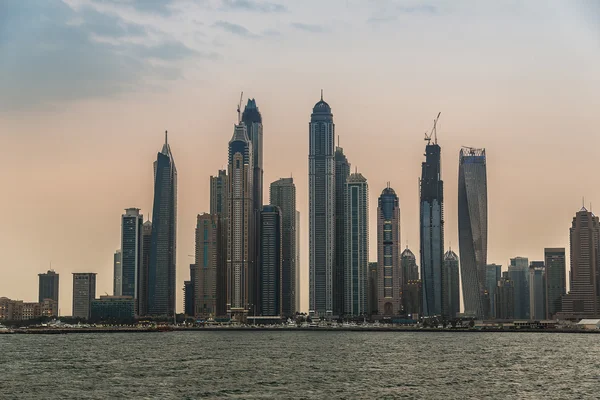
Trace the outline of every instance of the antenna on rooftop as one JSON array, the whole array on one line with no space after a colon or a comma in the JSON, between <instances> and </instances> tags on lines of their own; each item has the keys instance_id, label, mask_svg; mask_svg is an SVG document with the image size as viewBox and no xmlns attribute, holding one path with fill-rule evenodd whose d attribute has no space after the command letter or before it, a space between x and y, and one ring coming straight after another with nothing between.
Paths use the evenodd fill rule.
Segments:
<instances>
[{"instance_id":1,"label":"antenna on rooftop","mask_svg":"<svg viewBox=\"0 0 600 400\"><path fill-rule=\"evenodd\" d=\"M242 90L240 97L239 103L237 108L238 120L238 124L242 123L241 122L241 109L243 96L243 92Z\"/></svg>"}]
</instances>

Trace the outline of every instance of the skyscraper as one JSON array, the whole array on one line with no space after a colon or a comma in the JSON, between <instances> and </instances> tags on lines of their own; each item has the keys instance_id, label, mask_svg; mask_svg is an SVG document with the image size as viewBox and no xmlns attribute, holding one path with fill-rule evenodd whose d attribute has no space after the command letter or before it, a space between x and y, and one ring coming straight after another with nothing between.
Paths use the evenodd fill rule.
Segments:
<instances>
[{"instance_id":1,"label":"skyscraper","mask_svg":"<svg viewBox=\"0 0 600 400\"><path fill-rule=\"evenodd\" d=\"M248 99L247 103L242 114L241 121L246 127L247 136L252 145L252 190L253 212L251 224L253 231L249 239L250 249L248 263L251 274L249 282L251 283L249 294L249 299L251 303L257 304L260 302L257 296L259 278L257 274L260 261L260 228L259 224L260 216L263 204L263 132L262 117L254 99Z\"/></svg>"},{"instance_id":2,"label":"skyscraper","mask_svg":"<svg viewBox=\"0 0 600 400\"><path fill-rule=\"evenodd\" d=\"M127 208L121 218L121 268L122 274L121 285L122 283L121 295L133 298L136 304L136 313L138 310L138 304L140 284L139 278L142 267L142 246L143 240L142 236L143 216L138 208Z\"/></svg>"},{"instance_id":3,"label":"skyscraper","mask_svg":"<svg viewBox=\"0 0 600 400\"><path fill-rule=\"evenodd\" d=\"M96 291L96 273L73 273L73 305L72 316L76 318L90 319L91 315L91 302L95 299Z\"/></svg>"},{"instance_id":4,"label":"skyscraper","mask_svg":"<svg viewBox=\"0 0 600 400\"><path fill-rule=\"evenodd\" d=\"M183 288L184 296L184 315L187 317L194 317L194 294L193 296L194 286L192 280L188 280L184 282L184 290Z\"/></svg>"},{"instance_id":5,"label":"skyscraper","mask_svg":"<svg viewBox=\"0 0 600 400\"><path fill-rule=\"evenodd\" d=\"M259 291L260 298L258 311L261 316L281 316L282 312L282 220L281 211L278 206L269 205L263 207L260 217L260 221L261 241L260 246Z\"/></svg>"},{"instance_id":6,"label":"skyscraper","mask_svg":"<svg viewBox=\"0 0 600 400\"><path fill-rule=\"evenodd\" d=\"M219 243L221 234L220 229L220 219L218 215L205 213L197 216L197 220L195 242L195 265L196 269L195 278L195 310L194 314L198 317L207 319L211 317L223 316L218 309L219 295L223 295L223 291L219 284Z\"/></svg>"},{"instance_id":7,"label":"skyscraper","mask_svg":"<svg viewBox=\"0 0 600 400\"><path fill-rule=\"evenodd\" d=\"M247 134L245 125L241 123L235 126L233 136L229 143L228 200L227 280L227 312L231 318L237 321L245 321L256 290L256 284L254 266L251 262L254 251L254 243L255 233L254 226L255 218L253 197L253 150ZM253 306L257 306L254 301Z\"/></svg>"},{"instance_id":8,"label":"skyscraper","mask_svg":"<svg viewBox=\"0 0 600 400\"><path fill-rule=\"evenodd\" d=\"M334 149L335 127L330 106L323 99L321 94L321 100L314 106L309 127L309 314L317 316L331 316L333 311L333 287L335 255L335 170Z\"/></svg>"},{"instance_id":9,"label":"skyscraper","mask_svg":"<svg viewBox=\"0 0 600 400\"><path fill-rule=\"evenodd\" d=\"M508 268L508 275L513 284L514 292L514 319L529 319L530 315L530 306L529 302L530 298L529 291L529 260L524 257L518 257L510 259L510 265Z\"/></svg>"},{"instance_id":10,"label":"skyscraper","mask_svg":"<svg viewBox=\"0 0 600 400\"><path fill-rule=\"evenodd\" d=\"M369 262L368 267L368 311L369 315L373 315L377 314L378 310L378 286L377 288L378 281L377 277L378 263L376 262Z\"/></svg>"},{"instance_id":11,"label":"skyscraper","mask_svg":"<svg viewBox=\"0 0 600 400\"><path fill-rule=\"evenodd\" d=\"M167 134L165 131L165 142L161 151L157 155L157 159L154 163L154 196L152 218L153 216L148 274L148 315L173 317L175 313L176 269L176 242L177 220L177 172L173 156L167 140Z\"/></svg>"},{"instance_id":12,"label":"skyscraper","mask_svg":"<svg viewBox=\"0 0 600 400\"><path fill-rule=\"evenodd\" d=\"M507 272L503 272L501 277L497 284L497 287L495 291L495 301L494 301L496 309L495 311L496 319L509 320L514 319L514 290L513 283L510 279Z\"/></svg>"},{"instance_id":13,"label":"skyscraper","mask_svg":"<svg viewBox=\"0 0 600 400\"><path fill-rule=\"evenodd\" d=\"M123 274L121 260L121 249L115 251L113 259L113 296L121 296L122 290L122 280Z\"/></svg>"},{"instance_id":14,"label":"skyscraper","mask_svg":"<svg viewBox=\"0 0 600 400\"><path fill-rule=\"evenodd\" d=\"M210 176L210 214L217 216L218 234L219 236L216 249L217 255L217 296L217 302L216 315L222 318L226 316L227 312L227 250L229 222L229 182L226 170L219 170L217 176Z\"/></svg>"},{"instance_id":15,"label":"skyscraper","mask_svg":"<svg viewBox=\"0 0 600 400\"><path fill-rule=\"evenodd\" d=\"M295 246L296 250L295 255L295 262L296 266L295 271L295 281L294 285L295 297L295 312L300 312L300 286L301 278L300 247L301 227L300 216L300 212L296 210L296 231Z\"/></svg>"},{"instance_id":16,"label":"skyscraper","mask_svg":"<svg viewBox=\"0 0 600 400\"><path fill-rule=\"evenodd\" d=\"M408 247L404 250L401 255L402 279L405 285L409 281L415 280L419 280L419 269L416 263L416 257L412 251Z\"/></svg>"},{"instance_id":17,"label":"skyscraper","mask_svg":"<svg viewBox=\"0 0 600 400\"><path fill-rule=\"evenodd\" d=\"M333 286L333 314L339 316L343 314L345 310L345 272L347 263L345 247L346 245L346 229L345 225L347 220L346 197L346 183L350 174L350 164L343 152L343 148L336 146L334 157L335 163L335 254Z\"/></svg>"},{"instance_id":18,"label":"skyscraper","mask_svg":"<svg viewBox=\"0 0 600 400\"><path fill-rule=\"evenodd\" d=\"M446 301L448 309L447 318L454 319L460 311L460 294L459 271L459 259L455 252L448 250L444 256L444 265L445 273L444 273L446 285L444 292L447 297Z\"/></svg>"},{"instance_id":19,"label":"skyscraper","mask_svg":"<svg viewBox=\"0 0 600 400\"><path fill-rule=\"evenodd\" d=\"M501 265L493 264L487 264L485 272L486 289L489 295L489 318L495 318L496 316L495 293L498 286L498 282L501 278Z\"/></svg>"},{"instance_id":20,"label":"skyscraper","mask_svg":"<svg viewBox=\"0 0 600 400\"><path fill-rule=\"evenodd\" d=\"M349 316L359 316L369 314L368 305L368 273L369 239L368 219L369 199L367 179L361 174L356 172L349 176L346 183L344 192L346 196L344 209L345 215L345 250L346 254L344 267L344 315Z\"/></svg>"},{"instance_id":21,"label":"skyscraper","mask_svg":"<svg viewBox=\"0 0 600 400\"><path fill-rule=\"evenodd\" d=\"M570 230L570 254L571 258L570 281L570 291L562 299L562 311L558 314L559 318L600 318L600 303L599 290L600 280L598 276L600 272L600 219L584 207L573 218L572 226Z\"/></svg>"},{"instance_id":22,"label":"skyscraper","mask_svg":"<svg viewBox=\"0 0 600 400\"><path fill-rule=\"evenodd\" d=\"M287 317L293 316L299 309L299 303L296 302L298 285L297 274L299 267L296 262L298 249L296 245L297 228L296 223L297 216L296 203L296 188L292 178L282 178L270 184L270 205L276 206L281 210L282 230L282 314Z\"/></svg>"},{"instance_id":23,"label":"skyscraper","mask_svg":"<svg viewBox=\"0 0 600 400\"><path fill-rule=\"evenodd\" d=\"M459 247L462 287L464 302L464 314L480 318L484 318L485 276L485 267L487 263L487 238L488 234L487 205L487 181L485 149L479 149L464 147L460 150L459 163L458 206Z\"/></svg>"},{"instance_id":24,"label":"skyscraper","mask_svg":"<svg viewBox=\"0 0 600 400\"><path fill-rule=\"evenodd\" d=\"M149 220L143 223L142 232L142 255L141 270L139 276L139 287L137 307L138 307L138 316L146 316L148 313L148 300L149 270L151 249L152 237L152 224Z\"/></svg>"},{"instance_id":25,"label":"skyscraper","mask_svg":"<svg viewBox=\"0 0 600 400\"><path fill-rule=\"evenodd\" d=\"M529 280L530 310L530 319L535 320L543 320L546 316L546 298L545 275L545 267L543 261L533 261L530 263L529 272L530 276Z\"/></svg>"},{"instance_id":26,"label":"skyscraper","mask_svg":"<svg viewBox=\"0 0 600 400\"><path fill-rule=\"evenodd\" d=\"M378 262L378 311L379 315L390 316L394 316L402 313L402 285L400 265L400 207L398 198L395 192L388 184L380 196L378 201L377 230Z\"/></svg>"},{"instance_id":27,"label":"skyscraper","mask_svg":"<svg viewBox=\"0 0 600 400\"><path fill-rule=\"evenodd\" d=\"M566 263L565 248L545 248L544 253L544 257L546 269L545 277L546 293L546 319L555 318L555 315L562 310L562 298L566 293Z\"/></svg>"},{"instance_id":28,"label":"skyscraper","mask_svg":"<svg viewBox=\"0 0 600 400\"><path fill-rule=\"evenodd\" d=\"M43 303L45 299L49 299L53 300L56 309L53 315L58 316L59 310L58 306L59 292L59 275L53 270L48 270L47 273L38 274L39 280L39 294L38 299L39 303Z\"/></svg>"},{"instance_id":29,"label":"skyscraper","mask_svg":"<svg viewBox=\"0 0 600 400\"><path fill-rule=\"evenodd\" d=\"M422 164L422 174L420 182L420 237L421 271L423 302L423 315L427 316L442 315L447 316L448 310L445 301L448 295L443 293L445 285L443 262L444 254L443 182L441 178L441 150L436 138L433 144L429 141L425 151L426 160Z\"/></svg>"}]
</instances>

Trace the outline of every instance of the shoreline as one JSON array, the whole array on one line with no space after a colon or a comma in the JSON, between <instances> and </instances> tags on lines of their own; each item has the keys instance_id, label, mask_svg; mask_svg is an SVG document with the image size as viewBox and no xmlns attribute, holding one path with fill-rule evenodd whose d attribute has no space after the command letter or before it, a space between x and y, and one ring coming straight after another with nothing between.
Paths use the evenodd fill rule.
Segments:
<instances>
[{"instance_id":1,"label":"shoreline","mask_svg":"<svg viewBox=\"0 0 600 400\"><path fill-rule=\"evenodd\" d=\"M47 335L56 334L83 334L106 333L153 333L176 332L215 332L219 331L252 332L364 332L433 333L557 333L580 334L599 334L600 330L578 330L534 329L422 329L395 327L381 328L368 328L346 327L337 328L327 327L305 327L301 328L283 327L279 328L261 327L231 327L227 328L219 327L193 327L189 328L171 327L158 328L44 328L18 329L10 331L0 331L0 335L5 334L15 334L19 335L26 334L43 334Z\"/></svg>"}]
</instances>

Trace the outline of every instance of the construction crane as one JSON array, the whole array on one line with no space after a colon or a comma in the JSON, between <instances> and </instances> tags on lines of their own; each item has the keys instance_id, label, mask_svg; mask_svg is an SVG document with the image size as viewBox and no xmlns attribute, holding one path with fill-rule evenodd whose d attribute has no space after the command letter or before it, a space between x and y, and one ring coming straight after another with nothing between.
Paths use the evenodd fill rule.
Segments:
<instances>
[{"instance_id":1,"label":"construction crane","mask_svg":"<svg viewBox=\"0 0 600 400\"><path fill-rule=\"evenodd\" d=\"M242 90L240 97L239 103L237 108L238 120L238 124L242 123L241 122L241 109L243 97L243 92Z\"/></svg>"},{"instance_id":2,"label":"construction crane","mask_svg":"<svg viewBox=\"0 0 600 400\"><path fill-rule=\"evenodd\" d=\"M428 146L430 143L433 136L434 139L434 144L437 144L437 132L436 127L437 129L437 123L441 114L441 112L439 112L437 116L434 120L433 127L430 133L425 132L425 136L424 140L428 142Z\"/></svg>"}]
</instances>

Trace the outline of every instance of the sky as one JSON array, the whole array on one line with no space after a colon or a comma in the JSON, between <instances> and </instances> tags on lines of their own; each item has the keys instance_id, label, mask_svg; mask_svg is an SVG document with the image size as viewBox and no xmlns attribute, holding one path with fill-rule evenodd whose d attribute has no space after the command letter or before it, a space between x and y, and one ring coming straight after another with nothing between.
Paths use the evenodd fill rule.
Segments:
<instances>
[{"instance_id":1,"label":"sky","mask_svg":"<svg viewBox=\"0 0 600 400\"><path fill-rule=\"evenodd\" d=\"M136 207L147 217L153 198L153 165L167 129L178 172L177 311L183 310L183 281L189 278L189 263L193 263L195 215L209 210L209 177L227 164L227 145L232 135L240 93L255 99L263 117L265 200L270 182L282 177L294 176L301 219L301 301L304 312L308 307L308 122L321 90L333 110L336 133L352 166L368 179L370 195L370 259L376 261L376 200L388 181L400 197L402 241L418 255L418 181L425 143L423 138L439 111L438 140L442 148L442 175L445 187L445 245L458 253L457 224L457 172L460 146L487 148L489 223L488 262L506 266L509 258L517 255L540 261L545 247L569 247L569 228L576 210L600 201L598 150L600 146L600 3L593 1L482 1L305 0L301 1L223 0L168 1L152 0L0 1L0 142L4 167L0 171L0 208L4 211L0 228L0 296L37 302L38 275L51 267L60 274L60 313L71 315L73 272L97 272L97 295L112 294L113 252L120 247L120 218L125 208Z\"/></svg>"}]
</instances>

